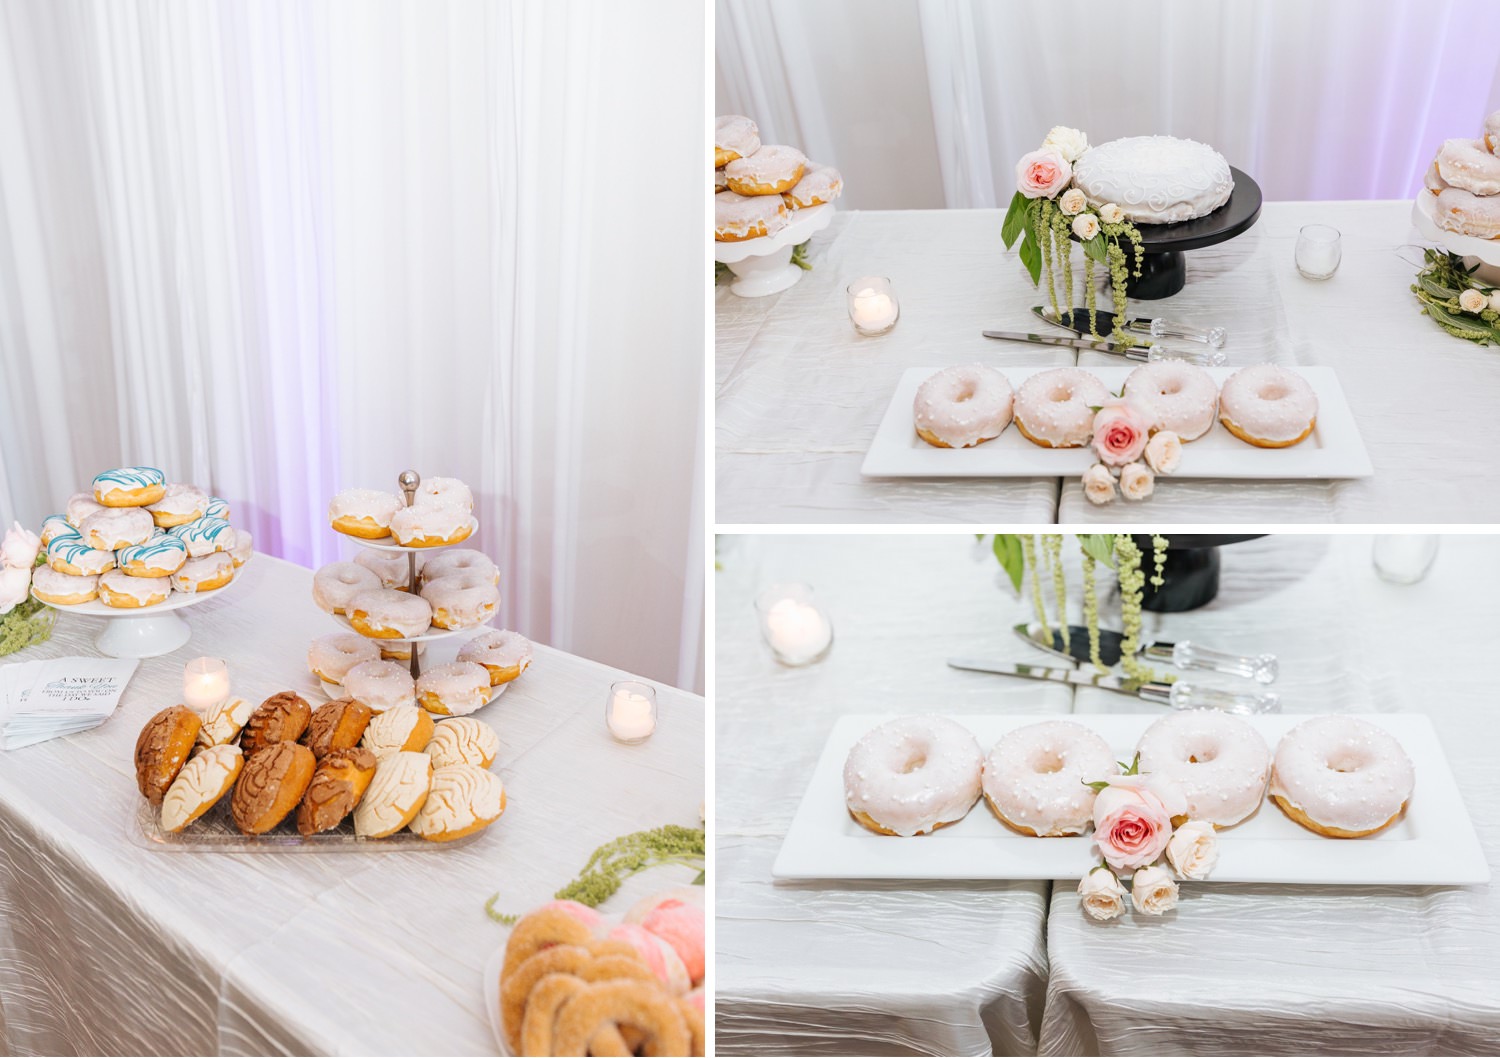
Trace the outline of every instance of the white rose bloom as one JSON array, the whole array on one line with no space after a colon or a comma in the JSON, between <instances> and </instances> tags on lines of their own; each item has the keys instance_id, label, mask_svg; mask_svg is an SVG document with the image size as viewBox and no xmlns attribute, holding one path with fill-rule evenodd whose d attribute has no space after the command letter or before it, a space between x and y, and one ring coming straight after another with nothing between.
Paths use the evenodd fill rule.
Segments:
<instances>
[{"instance_id":1,"label":"white rose bloom","mask_svg":"<svg viewBox=\"0 0 1500 1058\"><path fill-rule=\"evenodd\" d=\"M1062 195L1059 201L1060 208L1065 215L1072 216L1080 213L1087 206L1087 198L1079 188L1071 188Z\"/></svg>"},{"instance_id":2,"label":"white rose bloom","mask_svg":"<svg viewBox=\"0 0 1500 1058\"><path fill-rule=\"evenodd\" d=\"M1086 241L1098 234L1100 227L1098 219L1094 214L1084 213L1075 217L1071 226L1073 233L1081 239Z\"/></svg>"},{"instance_id":3,"label":"white rose bloom","mask_svg":"<svg viewBox=\"0 0 1500 1058\"><path fill-rule=\"evenodd\" d=\"M1199 880L1206 879L1216 865L1218 855L1216 830L1212 824L1201 820L1190 820L1176 829L1168 843L1165 854L1168 861L1179 876L1186 879Z\"/></svg>"},{"instance_id":4,"label":"white rose bloom","mask_svg":"<svg viewBox=\"0 0 1500 1058\"><path fill-rule=\"evenodd\" d=\"M6 566L30 570L34 565L40 546L40 537L23 527L19 522L15 522L12 529L7 532L0 544L0 563Z\"/></svg>"},{"instance_id":5,"label":"white rose bloom","mask_svg":"<svg viewBox=\"0 0 1500 1058\"><path fill-rule=\"evenodd\" d=\"M1143 914L1155 916L1161 915L1175 908L1179 894L1178 886L1166 869L1159 866L1150 866L1135 872L1132 881L1131 900L1136 911Z\"/></svg>"},{"instance_id":6,"label":"white rose bloom","mask_svg":"<svg viewBox=\"0 0 1500 1058\"><path fill-rule=\"evenodd\" d=\"M1054 148L1062 154L1070 164L1076 161L1089 147L1086 135L1080 130L1062 126L1054 126L1047 135L1042 146Z\"/></svg>"},{"instance_id":7,"label":"white rose bloom","mask_svg":"<svg viewBox=\"0 0 1500 1058\"><path fill-rule=\"evenodd\" d=\"M1125 890L1113 873L1102 867L1091 871L1082 878L1078 887L1083 911L1091 918L1097 921L1107 921L1118 917L1125 912Z\"/></svg>"},{"instance_id":8,"label":"white rose bloom","mask_svg":"<svg viewBox=\"0 0 1500 1058\"><path fill-rule=\"evenodd\" d=\"M1107 504L1115 498L1115 481L1108 468L1101 463L1096 463L1081 477L1086 498L1095 505Z\"/></svg>"},{"instance_id":9,"label":"white rose bloom","mask_svg":"<svg viewBox=\"0 0 1500 1058\"><path fill-rule=\"evenodd\" d=\"M1099 208L1098 215L1103 222L1111 224L1117 224L1124 220L1124 215L1122 207L1114 203L1107 203Z\"/></svg>"},{"instance_id":10,"label":"white rose bloom","mask_svg":"<svg viewBox=\"0 0 1500 1058\"><path fill-rule=\"evenodd\" d=\"M1152 436L1148 442L1144 454L1147 464L1158 474L1170 475L1179 468L1182 456L1182 442L1175 432L1162 430Z\"/></svg>"},{"instance_id":11,"label":"white rose bloom","mask_svg":"<svg viewBox=\"0 0 1500 1058\"><path fill-rule=\"evenodd\" d=\"M32 572L29 568L13 567L0 567L0 615L8 613L18 604L28 598Z\"/></svg>"},{"instance_id":12,"label":"white rose bloom","mask_svg":"<svg viewBox=\"0 0 1500 1058\"><path fill-rule=\"evenodd\" d=\"M1125 499L1136 501L1143 500L1150 496L1154 490L1154 475L1149 468L1138 462L1128 463L1121 471L1119 484L1121 494Z\"/></svg>"},{"instance_id":13,"label":"white rose bloom","mask_svg":"<svg viewBox=\"0 0 1500 1058\"><path fill-rule=\"evenodd\" d=\"M1467 288L1459 294L1459 304L1464 311L1477 314L1488 307L1489 300L1483 292L1473 288Z\"/></svg>"}]
</instances>

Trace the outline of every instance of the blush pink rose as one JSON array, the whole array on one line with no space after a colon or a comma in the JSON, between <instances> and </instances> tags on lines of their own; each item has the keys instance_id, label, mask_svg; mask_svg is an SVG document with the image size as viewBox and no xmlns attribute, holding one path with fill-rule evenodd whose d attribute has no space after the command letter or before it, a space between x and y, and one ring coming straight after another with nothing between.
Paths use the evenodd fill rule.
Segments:
<instances>
[{"instance_id":1,"label":"blush pink rose","mask_svg":"<svg viewBox=\"0 0 1500 1058\"><path fill-rule=\"evenodd\" d=\"M1094 418L1092 444L1101 461L1112 466L1123 466L1138 460L1146 447L1153 420L1149 414L1128 401L1101 408Z\"/></svg>"},{"instance_id":2,"label":"blush pink rose","mask_svg":"<svg viewBox=\"0 0 1500 1058\"><path fill-rule=\"evenodd\" d=\"M1164 852L1172 833L1171 814L1158 796L1146 786L1117 786L1112 783L1098 794L1094 806L1094 841L1101 856L1115 870L1133 870L1154 863Z\"/></svg>"},{"instance_id":3,"label":"blush pink rose","mask_svg":"<svg viewBox=\"0 0 1500 1058\"><path fill-rule=\"evenodd\" d=\"M1060 153L1047 147L1025 154L1016 165L1018 191L1027 198L1054 198L1068 186L1072 178L1072 167Z\"/></svg>"}]
</instances>

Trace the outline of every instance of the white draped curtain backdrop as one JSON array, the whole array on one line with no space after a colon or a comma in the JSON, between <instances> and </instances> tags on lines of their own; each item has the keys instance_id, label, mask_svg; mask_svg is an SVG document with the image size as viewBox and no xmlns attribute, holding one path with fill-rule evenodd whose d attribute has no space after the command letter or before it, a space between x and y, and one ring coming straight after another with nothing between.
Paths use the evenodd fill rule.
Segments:
<instances>
[{"instance_id":1,"label":"white draped curtain backdrop","mask_svg":"<svg viewBox=\"0 0 1500 1058\"><path fill-rule=\"evenodd\" d=\"M698 0L218 0L7 0L0 11L0 517L36 524L104 467L141 462L215 489L264 550L313 566L353 553L326 525L326 502L344 486L390 488L401 469L464 478L476 491L480 546L502 566L505 623L537 639L680 686L703 688L703 311L701 95L707 12Z\"/></svg>"},{"instance_id":2,"label":"white draped curtain backdrop","mask_svg":"<svg viewBox=\"0 0 1500 1058\"><path fill-rule=\"evenodd\" d=\"M1500 107L1500 4L1461 0L1248 0L1219 4L1185 0L716 0L716 113L743 113L760 123L764 143L789 143L844 172L848 209L1003 207L1014 193L1014 163L1057 123L1085 129L1094 144L1126 135L1169 134L1210 143L1278 200L1400 198L1413 194L1442 139L1477 136L1484 115Z\"/></svg>"}]
</instances>

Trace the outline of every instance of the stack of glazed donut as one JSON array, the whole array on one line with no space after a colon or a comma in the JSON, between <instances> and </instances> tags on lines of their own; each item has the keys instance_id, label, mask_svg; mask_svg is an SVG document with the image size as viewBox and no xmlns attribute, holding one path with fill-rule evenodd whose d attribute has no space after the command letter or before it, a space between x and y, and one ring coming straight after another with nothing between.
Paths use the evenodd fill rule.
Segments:
<instances>
[{"instance_id":1,"label":"stack of glazed donut","mask_svg":"<svg viewBox=\"0 0 1500 1058\"><path fill-rule=\"evenodd\" d=\"M380 490L357 488L341 491L330 502L328 514L332 527L341 533L367 540L390 540L399 546L421 548L448 546L466 540L475 528L472 491L457 478L435 477L421 482L409 507L398 495Z\"/></svg>"},{"instance_id":2,"label":"stack of glazed donut","mask_svg":"<svg viewBox=\"0 0 1500 1058\"><path fill-rule=\"evenodd\" d=\"M1436 196L1434 219L1439 228L1459 234L1485 239L1500 239L1500 110L1486 117L1480 139L1457 138L1444 140L1425 175L1424 183L1427 190Z\"/></svg>"},{"instance_id":3,"label":"stack of glazed donut","mask_svg":"<svg viewBox=\"0 0 1500 1058\"><path fill-rule=\"evenodd\" d=\"M714 162L715 241L733 242L776 234L790 223L793 211L830 203L842 193L842 178L837 169L809 161L803 153L789 146L762 145L756 123L746 116L730 115L716 118Z\"/></svg>"},{"instance_id":4,"label":"stack of glazed donut","mask_svg":"<svg viewBox=\"0 0 1500 1058\"><path fill-rule=\"evenodd\" d=\"M922 382L912 408L917 435L929 445L944 448L970 448L999 436L1013 420L1021 434L1035 445L1048 448L1078 448L1090 442L1095 410L1114 398L1101 379L1081 368L1056 368L1034 373L1015 390L1001 371L976 363L943 369ZM1256 447L1281 448L1298 444L1313 432L1319 404L1310 384L1293 370L1267 363L1242 368L1226 379L1221 389L1204 369L1181 361L1162 361L1140 365L1126 379L1123 396L1155 415L1154 430L1170 430L1186 443L1206 435L1217 418L1231 434Z\"/></svg>"},{"instance_id":5,"label":"stack of glazed donut","mask_svg":"<svg viewBox=\"0 0 1500 1058\"><path fill-rule=\"evenodd\" d=\"M593 909L571 900L553 900L520 919L507 941L499 983L498 1020L506 1051L511 1055L534 1056L602 1054L684 1056L705 1054L704 1002L705 926L701 893L684 886L640 900L617 924Z\"/></svg>"},{"instance_id":6,"label":"stack of glazed donut","mask_svg":"<svg viewBox=\"0 0 1500 1058\"><path fill-rule=\"evenodd\" d=\"M973 734L953 720L939 716L908 716L886 723L863 736L848 755L844 770L845 803L853 819L882 836L916 836L961 821L981 798L1007 828L1034 838L1081 835L1091 826L1096 791L1087 784L1110 779L1121 771L1108 744L1088 726L1072 721L1046 721L1007 732L985 756ZM1376 833L1402 817L1414 786L1412 763L1397 741L1381 727L1351 716L1323 716L1304 721L1282 737L1273 756L1261 735L1244 719L1211 710L1170 713L1151 724L1136 745L1141 773L1165 775L1186 796L1187 816L1223 829L1245 821L1258 810L1267 793L1289 818L1323 837L1354 838Z\"/></svg>"},{"instance_id":7,"label":"stack of glazed donut","mask_svg":"<svg viewBox=\"0 0 1500 1058\"><path fill-rule=\"evenodd\" d=\"M56 606L76 605L95 600L109 607L133 609L160 605L174 593L208 593L229 583L254 552L251 533L230 526L228 504L194 484L168 484L162 471L151 467L123 467L101 473L93 480L92 489L70 497L62 514L48 516L40 532L47 564L34 573L32 591L40 601Z\"/></svg>"},{"instance_id":8,"label":"stack of glazed donut","mask_svg":"<svg viewBox=\"0 0 1500 1058\"><path fill-rule=\"evenodd\" d=\"M507 801L503 783L489 770L501 748L495 730L474 718L458 717L435 724L428 714L411 705L380 711L351 696L313 707L294 692L284 690L254 708L242 698L230 698L201 715L180 704L157 713L142 729L135 748L137 783L142 796L160 809L160 825L168 833L182 832L228 796L228 818L243 835L268 834L286 822L305 838L342 828L361 838L385 838L404 828L426 840L445 843L480 831L500 817Z\"/></svg>"}]
</instances>

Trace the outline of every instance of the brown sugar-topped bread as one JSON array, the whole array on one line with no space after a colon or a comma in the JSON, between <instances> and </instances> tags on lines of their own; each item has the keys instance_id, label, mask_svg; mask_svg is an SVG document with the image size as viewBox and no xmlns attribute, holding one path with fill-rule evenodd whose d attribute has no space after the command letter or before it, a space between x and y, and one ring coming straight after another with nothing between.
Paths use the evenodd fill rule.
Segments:
<instances>
[{"instance_id":1,"label":"brown sugar-topped bread","mask_svg":"<svg viewBox=\"0 0 1500 1058\"><path fill-rule=\"evenodd\" d=\"M370 707L352 698L345 698L326 702L313 711L302 741L320 760L334 750L347 749L358 745L374 713Z\"/></svg>"},{"instance_id":2,"label":"brown sugar-topped bread","mask_svg":"<svg viewBox=\"0 0 1500 1058\"><path fill-rule=\"evenodd\" d=\"M376 770L377 760L369 750L358 747L333 749L319 760L311 783L298 808L297 825L299 833L306 836L324 832L338 826L361 800Z\"/></svg>"},{"instance_id":3,"label":"brown sugar-topped bread","mask_svg":"<svg viewBox=\"0 0 1500 1058\"><path fill-rule=\"evenodd\" d=\"M231 811L237 827L246 834L260 834L271 830L287 816L303 797L313 778L316 762L311 750L295 742L284 741L275 743L256 752L245 762L231 800Z\"/></svg>"},{"instance_id":4,"label":"brown sugar-topped bread","mask_svg":"<svg viewBox=\"0 0 1500 1058\"><path fill-rule=\"evenodd\" d=\"M177 705L161 711L151 718L141 731L135 749L135 763L139 790L152 805L160 805L166 792L183 767L196 743L201 723L197 714L183 705Z\"/></svg>"},{"instance_id":5,"label":"brown sugar-topped bread","mask_svg":"<svg viewBox=\"0 0 1500 1058\"><path fill-rule=\"evenodd\" d=\"M293 692L284 691L267 698L251 715L242 732L240 746L248 757L276 743L297 741L307 728L311 715L311 708L305 700Z\"/></svg>"}]
</instances>

